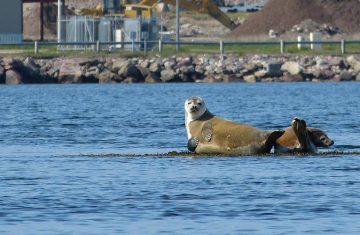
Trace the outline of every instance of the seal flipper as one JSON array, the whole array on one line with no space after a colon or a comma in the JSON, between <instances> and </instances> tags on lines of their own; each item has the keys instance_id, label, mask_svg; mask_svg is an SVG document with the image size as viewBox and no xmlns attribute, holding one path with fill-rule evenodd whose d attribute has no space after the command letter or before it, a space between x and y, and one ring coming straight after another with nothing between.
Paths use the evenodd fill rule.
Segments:
<instances>
[{"instance_id":1,"label":"seal flipper","mask_svg":"<svg viewBox=\"0 0 360 235\"><path fill-rule=\"evenodd\" d=\"M190 138L188 141L187 147L189 151L194 152L195 152L195 150L199 143L199 138L195 136L195 137Z\"/></svg>"},{"instance_id":2,"label":"seal flipper","mask_svg":"<svg viewBox=\"0 0 360 235\"><path fill-rule=\"evenodd\" d=\"M211 126L211 124L207 123L206 125L205 123L202 129L202 135L204 139L208 142L210 142L212 138L213 130Z\"/></svg>"},{"instance_id":3,"label":"seal flipper","mask_svg":"<svg viewBox=\"0 0 360 235\"><path fill-rule=\"evenodd\" d=\"M271 150L274 145L275 147L276 141L277 139L281 137L284 133L286 131L282 130L276 130L271 132L270 132L268 137L265 142L266 152L270 153Z\"/></svg>"}]
</instances>

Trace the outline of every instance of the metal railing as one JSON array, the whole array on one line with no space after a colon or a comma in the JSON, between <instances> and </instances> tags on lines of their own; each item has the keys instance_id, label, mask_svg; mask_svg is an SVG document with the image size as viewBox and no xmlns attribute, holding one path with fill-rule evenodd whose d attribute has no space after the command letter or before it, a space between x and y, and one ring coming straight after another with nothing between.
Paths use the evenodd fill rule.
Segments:
<instances>
[{"instance_id":1,"label":"metal railing","mask_svg":"<svg viewBox=\"0 0 360 235\"><path fill-rule=\"evenodd\" d=\"M324 44L339 44L341 47L341 52L343 55L346 51L346 44L360 44L360 40L356 40L322 41L282 41L284 40L276 41L271 41L267 42L263 41L250 41L246 42L238 41L237 42L233 41L204 42L196 41L198 42L188 41L155 41L144 41L117 42L99 42L101 41L93 42L40 42L36 41L34 42L12 43L0 43L0 46L34 46L34 53L37 54L39 53L39 46L58 46L58 50L61 50L61 46L72 45L93 46L98 54L101 49L101 45L115 46L118 45L131 45L132 51L133 52L137 51L135 45L140 45L146 54L150 45L158 45L158 51L162 53L164 45L200 45L219 46L219 53L221 54L225 53L225 46L230 45L279 45L280 53L285 53L284 49L286 45L291 45L295 44L299 45Z\"/></svg>"}]
</instances>

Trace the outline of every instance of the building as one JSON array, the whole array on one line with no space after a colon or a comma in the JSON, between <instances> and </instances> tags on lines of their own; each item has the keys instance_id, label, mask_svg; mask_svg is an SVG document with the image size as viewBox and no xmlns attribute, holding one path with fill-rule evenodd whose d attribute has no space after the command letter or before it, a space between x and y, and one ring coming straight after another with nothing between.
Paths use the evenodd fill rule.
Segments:
<instances>
[{"instance_id":1,"label":"building","mask_svg":"<svg viewBox=\"0 0 360 235\"><path fill-rule=\"evenodd\" d=\"M17 43L22 41L22 0L1 0L0 3L0 43L3 42L17 42Z\"/></svg>"},{"instance_id":2,"label":"building","mask_svg":"<svg viewBox=\"0 0 360 235\"><path fill-rule=\"evenodd\" d=\"M0 43L6 43L15 42L17 43L22 42L23 24L23 6L22 8L23 3L39 3L41 8L39 17L40 21L40 40L42 41L44 37L43 34L43 4L45 3L56 2L61 1L63 7L65 0L0 0Z\"/></svg>"}]
</instances>

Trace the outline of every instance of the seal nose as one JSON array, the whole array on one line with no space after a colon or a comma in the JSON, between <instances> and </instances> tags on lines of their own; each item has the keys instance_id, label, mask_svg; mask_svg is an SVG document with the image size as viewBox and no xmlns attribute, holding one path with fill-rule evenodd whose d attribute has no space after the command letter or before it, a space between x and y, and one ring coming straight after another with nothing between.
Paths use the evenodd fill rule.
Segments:
<instances>
[{"instance_id":1,"label":"seal nose","mask_svg":"<svg viewBox=\"0 0 360 235\"><path fill-rule=\"evenodd\" d=\"M190 109L190 111L194 112L198 111L198 106L192 106Z\"/></svg>"}]
</instances>

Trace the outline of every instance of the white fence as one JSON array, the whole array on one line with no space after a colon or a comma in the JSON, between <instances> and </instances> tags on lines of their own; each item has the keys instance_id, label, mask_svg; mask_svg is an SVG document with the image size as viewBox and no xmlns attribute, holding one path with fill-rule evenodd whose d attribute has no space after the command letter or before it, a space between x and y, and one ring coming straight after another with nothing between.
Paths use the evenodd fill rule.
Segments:
<instances>
[{"instance_id":1,"label":"white fence","mask_svg":"<svg viewBox=\"0 0 360 235\"><path fill-rule=\"evenodd\" d=\"M285 45L300 44L304 44L308 45L315 44L336 44L341 45L341 53L344 54L347 44L360 44L360 40L356 40L350 41L346 40L334 41L282 41L284 40L276 41L271 41L267 42L263 41L235 42L233 41L229 42L225 41L211 42L206 42L174 41L148 41L143 41L121 42L99 42L101 41L93 42L40 42L36 41L34 42L12 43L0 43L0 50L2 46L34 46L34 53L38 54L40 46L50 46L48 45L58 46L58 50L61 50L62 46L76 45L83 46L92 46L99 53L101 49L101 45L108 45L108 49L116 48L116 45L132 45L132 52L135 52L135 45L140 44L146 54L150 45L153 48L158 48L159 53L163 51L163 45L200 45L219 46L219 53L222 54L226 52L224 48L228 45L235 45L239 46L248 45L278 45L280 54L284 52Z\"/></svg>"}]
</instances>

